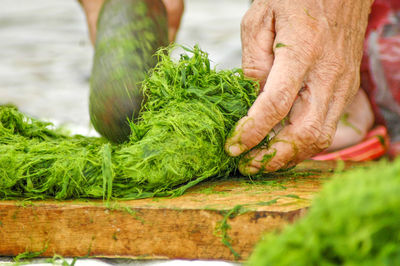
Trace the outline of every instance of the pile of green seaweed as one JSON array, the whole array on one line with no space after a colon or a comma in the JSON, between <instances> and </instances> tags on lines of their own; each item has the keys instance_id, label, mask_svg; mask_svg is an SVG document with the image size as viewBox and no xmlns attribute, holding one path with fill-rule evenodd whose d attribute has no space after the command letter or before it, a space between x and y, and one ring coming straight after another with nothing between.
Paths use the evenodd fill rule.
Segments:
<instances>
[{"instance_id":1,"label":"pile of green seaweed","mask_svg":"<svg viewBox=\"0 0 400 266\"><path fill-rule=\"evenodd\" d=\"M129 141L119 145L112 144L103 139L63 134L60 130L52 129L52 125L27 117L12 107L0 106L0 199L26 198L31 199L113 198L130 199L157 196L180 195L188 188L210 177L224 177L236 169L238 159L227 156L223 149L226 136L237 120L244 116L256 97L258 88L256 83L244 77L240 70L218 71L212 69L207 55L197 47L185 51L176 62L170 58L171 49L160 50L157 54L159 62L143 82L142 87L147 100L143 106L139 120L135 123L130 122L132 133Z\"/></svg>"},{"instance_id":2,"label":"pile of green seaweed","mask_svg":"<svg viewBox=\"0 0 400 266\"><path fill-rule=\"evenodd\" d=\"M393 162L383 161L372 167L356 169L337 176L331 181L327 183L314 201L312 206L306 216L293 225L286 227L281 234L275 233L266 235L256 248L248 264L253 265L386 265L397 265L400 260L400 158Z\"/></svg>"}]
</instances>

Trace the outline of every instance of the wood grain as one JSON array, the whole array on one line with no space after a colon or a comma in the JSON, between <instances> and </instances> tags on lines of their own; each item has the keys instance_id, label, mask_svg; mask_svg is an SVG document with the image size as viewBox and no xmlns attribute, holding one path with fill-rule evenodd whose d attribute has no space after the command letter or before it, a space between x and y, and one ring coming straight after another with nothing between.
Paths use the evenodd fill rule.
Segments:
<instances>
[{"instance_id":1,"label":"wood grain","mask_svg":"<svg viewBox=\"0 0 400 266\"><path fill-rule=\"evenodd\" d=\"M181 197L168 198L145 199L130 201L109 202L95 201L40 201L32 202L10 201L0 201L0 255L13 256L26 251L37 251L44 250L42 256L52 256L58 254L66 257L87 256L144 258L218 259L229 260L235 259L230 249L222 243L220 226L226 212L240 204L242 213L226 221L230 227L227 231L233 249L245 259L249 256L253 247L265 232L282 228L285 224L290 223L302 216L310 204L311 200L329 174L326 170L331 169L335 166L325 163L303 165L303 169L318 168L322 170L309 176L293 175L284 177L280 176L253 180L246 178L234 178L230 180L204 183L189 191Z\"/></svg>"}]
</instances>

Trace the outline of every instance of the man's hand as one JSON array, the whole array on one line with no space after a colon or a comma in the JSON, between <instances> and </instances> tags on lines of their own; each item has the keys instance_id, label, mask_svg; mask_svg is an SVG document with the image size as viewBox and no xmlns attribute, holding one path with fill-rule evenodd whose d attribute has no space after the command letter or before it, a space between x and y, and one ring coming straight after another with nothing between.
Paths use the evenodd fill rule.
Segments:
<instances>
[{"instance_id":1,"label":"man's hand","mask_svg":"<svg viewBox=\"0 0 400 266\"><path fill-rule=\"evenodd\" d=\"M344 109L359 89L359 68L362 55L363 42L372 0L305 0L301 1L285 0L255 0L242 21L242 65L245 75L259 81L262 91L246 116L239 121L232 136L226 142L226 150L229 155L236 156L248 151L261 142L273 128L283 120L287 123L278 131L267 147L260 147L249 152L238 167L243 174L253 174L263 171L268 172L291 166L328 147L332 141L338 121Z\"/></svg>"}]
</instances>

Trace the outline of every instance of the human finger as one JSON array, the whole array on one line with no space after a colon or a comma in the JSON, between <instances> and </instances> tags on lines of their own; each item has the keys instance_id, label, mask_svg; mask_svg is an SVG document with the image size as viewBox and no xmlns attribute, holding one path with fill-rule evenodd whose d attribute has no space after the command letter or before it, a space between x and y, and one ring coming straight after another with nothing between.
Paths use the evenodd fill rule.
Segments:
<instances>
[{"instance_id":1,"label":"human finger","mask_svg":"<svg viewBox=\"0 0 400 266\"><path fill-rule=\"evenodd\" d=\"M273 10L266 7L263 1L254 1L254 2L244 16L241 23L242 60L242 68L245 76L252 78L260 82L260 88L263 88L266 79L270 71L274 59L273 50L273 45L275 37Z\"/></svg>"},{"instance_id":2,"label":"human finger","mask_svg":"<svg viewBox=\"0 0 400 266\"><path fill-rule=\"evenodd\" d=\"M227 139L225 147L228 154L232 156L237 156L251 149L263 140L274 126L287 116L300 89L301 89L305 75L308 70L308 63L310 60L305 59L299 60L299 55L295 55L296 51L289 49L285 49L275 53L275 60L263 90L249 110L247 115L238 122L231 137Z\"/></svg>"},{"instance_id":3,"label":"human finger","mask_svg":"<svg viewBox=\"0 0 400 266\"><path fill-rule=\"evenodd\" d=\"M333 91L337 85L337 81L338 77L334 75L321 77L314 71L309 75L305 86L300 93L293 106L289 116L289 122L272 140L269 146L255 150L246 155L243 163L240 164L240 171L245 174L254 174L258 172L269 172L278 170L290 164L298 162L305 159L315 153L328 147L334 134L334 129L323 132L326 118L327 116Z\"/></svg>"}]
</instances>

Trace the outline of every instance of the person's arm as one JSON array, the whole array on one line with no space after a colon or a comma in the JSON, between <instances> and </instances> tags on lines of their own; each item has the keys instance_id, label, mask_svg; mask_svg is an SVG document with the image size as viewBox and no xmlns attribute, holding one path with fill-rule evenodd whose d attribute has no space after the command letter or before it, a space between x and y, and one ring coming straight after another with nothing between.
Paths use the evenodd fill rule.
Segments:
<instances>
[{"instance_id":1,"label":"person's arm","mask_svg":"<svg viewBox=\"0 0 400 266\"><path fill-rule=\"evenodd\" d=\"M167 11L168 21L168 29L169 41L172 42L174 41L178 30L180 25L181 20L184 10L184 0L163 0L163 2ZM92 44L95 44L97 22L98 16L102 6L105 0L79 0L85 12L86 18L87 20L90 37Z\"/></svg>"},{"instance_id":2,"label":"person's arm","mask_svg":"<svg viewBox=\"0 0 400 266\"><path fill-rule=\"evenodd\" d=\"M182 15L183 17L184 7L184 1L182 0L163 0L163 2L166 8L168 17L168 33L170 42L173 42L175 39L180 26Z\"/></svg>"},{"instance_id":3,"label":"person's arm","mask_svg":"<svg viewBox=\"0 0 400 266\"><path fill-rule=\"evenodd\" d=\"M97 23L99 13L104 2L104 0L79 0L82 6L85 13L88 26L89 34L92 44L94 44L96 39Z\"/></svg>"},{"instance_id":4,"label":"person's arm","mask_svg":"<svg viewBox=\"0 0 400 266\"><path fill-rule=\"evenodd\" d=\"M363 42L372 0L305 0L301 1L285 0L255 0L242 21L242 65L245 75L260 81L262 91L246 116L239 121L231 138L227 139L225 149L230 156L237 156L248 151L260 143L275 126L286 117L288 117L285 125L273 139L268 147L255 149L248 153L240 165L240 171L245 174L253 174L261 171L273 171L293 165L328 147L332 141L340 115L356 93L360 84L359 71Z\"/></svg>"}]
</instances>

